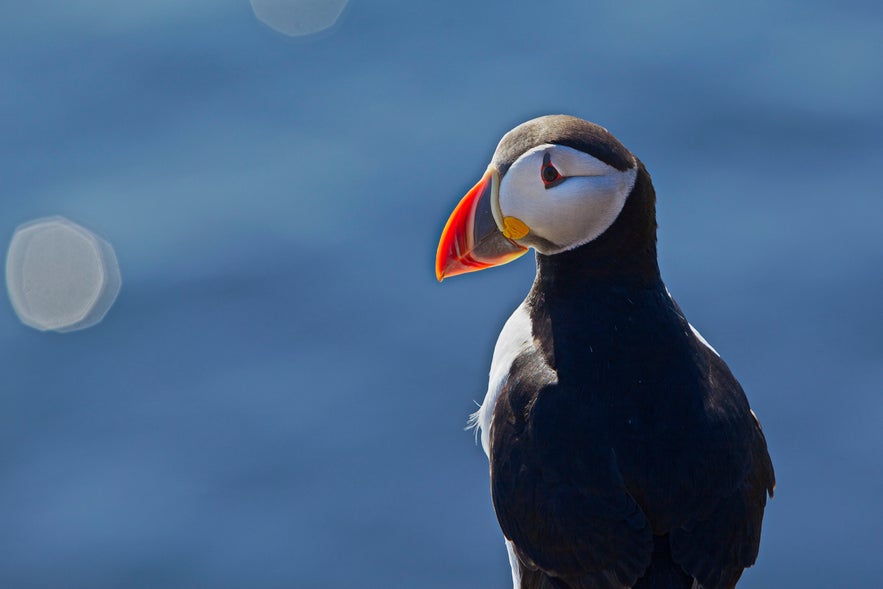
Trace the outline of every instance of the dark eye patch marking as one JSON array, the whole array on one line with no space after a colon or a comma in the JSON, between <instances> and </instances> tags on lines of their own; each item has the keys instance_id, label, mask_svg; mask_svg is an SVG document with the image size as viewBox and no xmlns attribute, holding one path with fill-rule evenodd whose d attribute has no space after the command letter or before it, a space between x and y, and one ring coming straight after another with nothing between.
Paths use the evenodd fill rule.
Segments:
<instances>
[{"instance_id":1,"label":"dark eye patch marking","mask_svg":"<svg viewBox=\"0 0 883 589\"><path fill-rule=\"evenodd\" d=\"M561 175L555 166L551 162L551 156L547 151L544 155L543 163L540 175L546 189L556 186L565 180L567 178Z\"/></svg>"}]
</instances>

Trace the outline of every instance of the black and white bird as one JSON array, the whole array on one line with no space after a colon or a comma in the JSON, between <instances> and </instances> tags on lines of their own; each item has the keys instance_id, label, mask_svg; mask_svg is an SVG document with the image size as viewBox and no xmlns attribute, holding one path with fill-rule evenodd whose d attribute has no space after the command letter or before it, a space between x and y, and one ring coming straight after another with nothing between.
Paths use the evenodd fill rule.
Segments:
<instances>
[{"instance_id":1,"label":"black and white bird","mask_svg":"<svg viewBox=\"0 0 883 589\"><path fill-rule=\"evenodd\" d=\"M536 251L537 276L527 297L506 322L494 349L487 394L474 418L489 460L493 504L506 541L515 589L731 589L757 558L766 499L773 494L775 479L764 435L741 387L719 355L689 323L661 280L657 261L654 187L644 165L604 128L575 117L556 115L537 118L518 126L503 137L484 176L456 207L442 233L435 267L439 279L509 262L533 247Z\"/></svg>"}]
</instances>

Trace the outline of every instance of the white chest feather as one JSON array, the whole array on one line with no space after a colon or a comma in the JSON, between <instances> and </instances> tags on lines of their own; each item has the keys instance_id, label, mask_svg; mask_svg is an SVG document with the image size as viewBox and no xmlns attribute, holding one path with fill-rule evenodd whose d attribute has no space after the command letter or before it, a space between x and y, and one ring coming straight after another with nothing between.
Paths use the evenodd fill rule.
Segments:
<instances>
[{"instance_id":1,"label":"white chest feather","mask_svg":"<svg viewBox=\"0 0 883 589\"><path fill-rule=\"evenodd\" d=\"M493 355L490 372L488 389L482 405L478 411L472 416L470 423L478 428L485 453L489 456L489 441L491 422L495 405L500 391L507 379L513 362L521 353L533 346L533 339L530 316L526 307L523 303L514 312L506 322L497 340Z\"/></svg>"}]
</instances>

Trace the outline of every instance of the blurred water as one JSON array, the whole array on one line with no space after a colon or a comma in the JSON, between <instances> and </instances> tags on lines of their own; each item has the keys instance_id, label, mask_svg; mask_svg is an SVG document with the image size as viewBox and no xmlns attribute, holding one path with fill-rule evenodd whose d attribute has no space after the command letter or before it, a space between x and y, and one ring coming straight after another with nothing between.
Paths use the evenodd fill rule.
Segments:
<instances>
[{"instance_id":1,"label":"blurred water","mask_svg":"<svg viewBox=\"0 0 883 589\"><path fill-rule=\"evenodd\" d=\"M76 219L113 243L127 280L112 312L94 329L65 335L36 333L20 324L8 305L0 314L0 587L178 588L508 587L508 566L488 494L486 459L462 425L483 393L493 343L504 319L528 290L533 270L530 255L506 267L437 284L432 274L436 239L451 208L483 171L501 134L539 113L567 112L604 124L649 166L659 197L661 265L668 285L690 319L737 373L765 427L780 484L767 512L760 561L739 587L840 587L872 584L883 572L879 554L883 390L883 215L877 169L883 155L883 10L874 2L711 5L687 1L598 6L572 1L499 7L461 2L431 3L351 2L336 28L315 37L288 40L260 25L247 2L3 4L0 22L0 237L31 218L57 214Z\"/></svg>"}]
</instances>

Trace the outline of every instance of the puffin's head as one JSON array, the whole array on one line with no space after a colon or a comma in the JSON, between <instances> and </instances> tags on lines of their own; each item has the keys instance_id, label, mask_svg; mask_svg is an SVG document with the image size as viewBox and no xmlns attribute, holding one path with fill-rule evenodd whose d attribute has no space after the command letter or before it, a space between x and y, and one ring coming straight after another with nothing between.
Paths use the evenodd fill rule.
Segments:
<instances>
[{"instance_id":1,"label":"puffin's head","mask_svg":"<svg viewBox=\"0 0 883 589\"><path fill-rule=\"evenodd\" d=\"M436 274L438 279L479 270L514 260L533 246L540 254L553 255L574 249L595 240L609 229L618 218L635 186L641 166L636 158L604 128L584 120L566 115L550 115L528 121L508 132L502 139L484 176L463 198L450 217L441 236L436 259Z\"/></svg>"}]
</instances>

